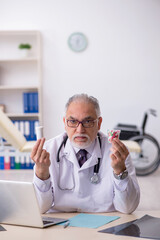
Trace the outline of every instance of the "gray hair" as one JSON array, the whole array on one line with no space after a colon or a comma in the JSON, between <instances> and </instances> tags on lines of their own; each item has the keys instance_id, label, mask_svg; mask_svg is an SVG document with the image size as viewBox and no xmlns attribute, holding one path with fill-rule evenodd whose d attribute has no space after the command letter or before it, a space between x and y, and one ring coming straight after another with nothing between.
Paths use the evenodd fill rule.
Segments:
<instances>
[{"instance_id":1,"label":"gray hair","mask_svg":"<svg viewBox=\"0 0 160 240\"><path fill-rule=\"evenodd\" d=\"M65 115L67 111L70 104L75 101L82 101L93 104L94 107L98 118L99 117L101 116L100 108L98 100L94 97L93 96L89 96L86 94L77 94L73 95L72 97L70 97L65 106Z\"/></svg>"}]
</instances>

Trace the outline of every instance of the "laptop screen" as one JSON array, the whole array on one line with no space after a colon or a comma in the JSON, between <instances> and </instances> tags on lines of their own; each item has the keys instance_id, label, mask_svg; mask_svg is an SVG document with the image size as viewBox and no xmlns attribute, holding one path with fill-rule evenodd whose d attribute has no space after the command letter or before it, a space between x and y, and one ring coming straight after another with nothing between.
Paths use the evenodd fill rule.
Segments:
<instances>
[{"instance_id":1,"label":"laptop screen","mask_svg":"<svg viewBox=\"0 0 160 240\"><path fill-rule=\"evenodd\" d=\"M45 227L42 220L42 216L41 216L37 199L33 183L29 182L8 181L4 180L0 180L0 223L4 223L8 224L19 225L35 227L39 227L41 228ZM47 226L57 224L57 223L67 221L67 219L54 219L53 223L50 222Z\"/></svg>"}]
</instances>

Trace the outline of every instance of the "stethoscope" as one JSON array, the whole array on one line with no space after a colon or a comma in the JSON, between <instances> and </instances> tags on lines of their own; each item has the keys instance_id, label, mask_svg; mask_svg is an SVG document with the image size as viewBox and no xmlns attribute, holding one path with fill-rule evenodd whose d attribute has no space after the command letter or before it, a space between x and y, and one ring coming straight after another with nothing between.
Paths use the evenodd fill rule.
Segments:
<instances>
[{"instance_id":1,"label":"stethoscope","mask_svg":"<svg viewBox=\"0 0 160 240\"><path fill-rule=\"evenodd\" d=\"M99 173L100 162L100 158L98 158L98 163L94 166L94 170L93 175L90 180L92 184L95 184L99 183L99 179L100 181L99 177L98 173ZM57 154L57 159L56 157L57 163L61 164L60 163L60 160L59 155L61 150L64 145L64 148L68 138L68 136L66 135L59 148ZM70 189L66 188L62 188L60 185L60 175L59 173L58 187L62 190L73 190L75 186L75 182L74 181L74 186L71 188ZM98 141L99 139L100 149L101 147L101 141L99 133L98 134Z\"/></svg>"}]
</instances>

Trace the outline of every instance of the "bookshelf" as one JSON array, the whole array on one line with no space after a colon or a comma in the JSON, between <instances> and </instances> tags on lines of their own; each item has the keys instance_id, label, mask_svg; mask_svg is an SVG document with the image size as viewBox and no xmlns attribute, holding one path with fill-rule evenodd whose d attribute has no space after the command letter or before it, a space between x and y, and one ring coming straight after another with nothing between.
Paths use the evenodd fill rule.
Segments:
<instances>
[{"instance_id":1,"label":"bookshelf","mask_svg":"<svg viewBox=\"0 0 160 240\"><path fill-rule=\"evenodd\" d=\"M24 127L22 128L22 123L30 122L35 123L43 124L42 113L42 81L41 58L41 35L39 31L20 30L16 31L12 30L10 31L0 31L0 108L4 107L4 111L11 120L15 123L19 123L18 129L24 134ZM38 112L24 112L24 93L38 93ZM31 49L28 50L28 54L24 56L23 50L18 48L21 43L28 43L31 45ZM26 139L29 140L36 140L34 139ZM2 157L2 151L1 154Z\"/></svg>"},{"instance_id":2,"label":"bookshelf","mask_svg":"<svg viewBox=\"0 0 160 240\"><path fill-rule=\"evenodd\" d=\"M41 64L41 41L40 32L36 31L0 31L0 104L4 104L5 112L11 120L25 120L23 119L32 120L38 120L42 125L42 100L41 87L42 83ZM23 104L23 92L38 92L38 103L39 109L38 113L24 113ZM22 43L28 43L33 47L29 50L29 56L22 56L22 50L17 47Z\"/></svg>"}]
</instances>

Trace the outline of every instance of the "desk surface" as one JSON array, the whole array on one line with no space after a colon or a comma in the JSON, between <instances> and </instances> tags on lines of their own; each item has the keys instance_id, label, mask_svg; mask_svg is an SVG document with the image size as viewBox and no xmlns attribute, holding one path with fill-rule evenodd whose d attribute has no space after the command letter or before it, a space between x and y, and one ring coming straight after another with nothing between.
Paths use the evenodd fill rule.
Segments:
<instances>
[{"instance_id":1,"label":"desk surface","mask_svg":"<svg viewBox=\"0 0 160 240\"><path fill-rule=\"evenodd\" d=\"M120 219L119 219L108 224L106 224L96 229L82 228L74 227L70 227L64 228L63 226L57 225L53 226L43 229L34 228L26 227L16 226L1 224L7 231L1 231L0 234L0 239L3 240L8 240L12 239L21 240L26 240L30 239L39 240L54 240L52 239L59 240L84 240L88 239L95 240L107 240L105 239L112 240L130 240L131 238L132 237L127 237L110 234L104 233L100 233L97 231L110 227L126 222L139 218L145 215L146 214L148 214L155 217L160 217L160 211L136 211L133 213L128 215L119 213L118 212L106 213L97 213L101 215L112 216L120 216ZM69 218L74 216L78 214L79 213L56 213L52 214L47 214L47 215L52 217ZM135 239L141 239L139 238L132 238Z\"/></svg>"}]
</instances>

